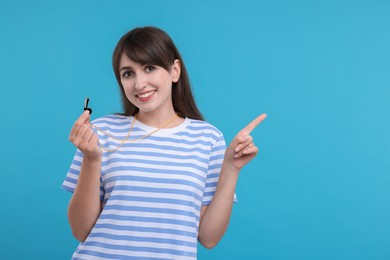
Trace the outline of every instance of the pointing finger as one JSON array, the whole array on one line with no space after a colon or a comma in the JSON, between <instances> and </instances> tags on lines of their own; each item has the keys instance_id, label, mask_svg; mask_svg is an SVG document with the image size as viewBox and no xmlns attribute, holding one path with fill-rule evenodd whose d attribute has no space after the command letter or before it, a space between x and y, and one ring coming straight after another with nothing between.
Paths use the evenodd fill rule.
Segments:
<instances>
[{"instance_id":1,"label":"pointing finger","mask_svg":"<svg viewBox=\"0 0 390 260\"><path fill-rule=\"evenodd\" d=\"M255 119L244 128L240 131L240 134L247 135L257 127L257 125L261 123L267 116L266 114L262 114Z\"/></svg>"}]
</instances>

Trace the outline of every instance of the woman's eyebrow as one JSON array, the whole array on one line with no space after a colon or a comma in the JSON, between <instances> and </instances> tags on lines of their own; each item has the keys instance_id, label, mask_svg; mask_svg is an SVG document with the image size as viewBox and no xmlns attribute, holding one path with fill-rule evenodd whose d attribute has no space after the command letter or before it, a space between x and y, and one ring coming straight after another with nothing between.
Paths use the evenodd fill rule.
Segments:
<instances>
[{"instance_id":1,"label":"woman's eyebrow","mask_svg":"<svg viewBox=\"0 0 390 260\"><path fill-rule=\"evenodd\" d=\"M119 71L126 70L130 70L128 69L132 70L132 67L130 66L124 66L120 68Z\"/></svg>"}]
</instances>

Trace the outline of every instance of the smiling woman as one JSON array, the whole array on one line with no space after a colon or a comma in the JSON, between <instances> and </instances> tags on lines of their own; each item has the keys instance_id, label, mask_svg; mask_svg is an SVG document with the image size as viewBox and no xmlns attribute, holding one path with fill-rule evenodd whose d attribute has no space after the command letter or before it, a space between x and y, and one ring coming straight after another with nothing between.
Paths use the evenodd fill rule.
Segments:
<instances>
[{"instance_id":1,"label":"smiling woman","mask_svg":"<svg viewBox=\"0 0 390 260\"><path fill-rule=\"evenodd\" d=\"M74 235L81 243L73 255L73 259L197 259L197 241L208 248L214 247L221 239L228 225L235 196L235 188L240 170L257 154L258 150L249 133L267 116L261 115L239 132L227 149L223 135L216 127L204 121L194 101L184 62L169 36L158 28L146 27L135 29L124 35L118 43L113 56L113 67L121 91L124 113L117 115L110 115L96 119L90 123L90 113L86 110L73 125L69 139L78 149L63 185L64 189L73 192L68 211L69 222Z\"/></svg>"}]
</instances>

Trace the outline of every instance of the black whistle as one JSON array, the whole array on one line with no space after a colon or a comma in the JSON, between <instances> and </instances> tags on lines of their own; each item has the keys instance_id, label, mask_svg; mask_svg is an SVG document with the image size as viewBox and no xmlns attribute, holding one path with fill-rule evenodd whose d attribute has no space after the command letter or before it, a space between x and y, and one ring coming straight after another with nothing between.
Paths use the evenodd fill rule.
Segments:
<instances>
[{"instance_id":1,"label":"black whistle","mask_svg":"<svg viewBox=\"0 0 390 260\"><path fill-rule=\"evenodd\" d=\"M88 108L89 101L89 97L86 97L84 105L84 111L87 110L89 111L89 114L92 114L92 109L90 108Z\"/></svg>"}]
</instances>

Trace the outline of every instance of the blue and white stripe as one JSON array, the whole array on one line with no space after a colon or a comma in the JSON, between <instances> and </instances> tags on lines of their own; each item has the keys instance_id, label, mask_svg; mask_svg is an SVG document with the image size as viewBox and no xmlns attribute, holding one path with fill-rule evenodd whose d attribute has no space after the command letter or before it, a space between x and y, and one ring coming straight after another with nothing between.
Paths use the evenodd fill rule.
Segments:
<instances>
[{"instance_id":1,"label":"blue and white stripe","mask_svg":"<svg viewBox=\"0 0 390 260\"><path fill-rule=\"evenodd\" d=\"M169 129L162 129L147 138L133 142L125 142L115 153L104 152L101 167L101 199L103 203L103 210L86 241L80 245L74 254L74 259L196 259L197 251L197 239L201 205L208 205L211 201L215 191L225 151L225 143L222 133L211 125L203 121L186 118L183 124L177 127ZM105 132L110 134L119 139L125 138L128 133L133 117L113 115L96 119L93 123ZM71 166L62 187L67 190L73 192L76 186L83 158L82 152L77 151ZM136 121L129 140L144 136L155 129ZM119 145L120 141L98 131L100 143L106 148L113 149Z\"/></svg>"}]
</instances>

